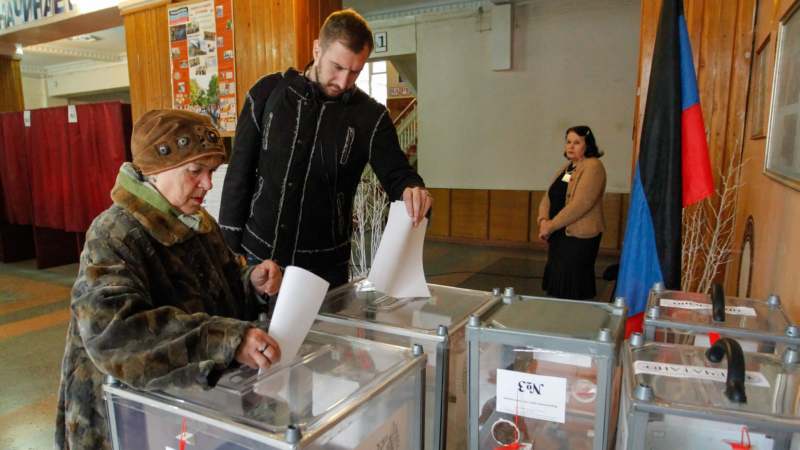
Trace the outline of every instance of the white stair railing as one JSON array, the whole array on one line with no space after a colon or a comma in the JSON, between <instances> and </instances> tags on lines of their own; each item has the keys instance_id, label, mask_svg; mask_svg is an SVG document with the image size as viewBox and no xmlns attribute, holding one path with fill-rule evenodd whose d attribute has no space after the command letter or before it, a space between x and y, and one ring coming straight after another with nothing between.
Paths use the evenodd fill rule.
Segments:
<instances>
[{"instance_id":1,"label":"white stair railing","mask_svg":"<svg viewBox=\"0 0 800 450\"><path fill-rule=\"evenodd\" d=\"M402 151L408 155L409 150L413 145L417 144L417 116L416 99L414 99L400 114L394 121Z\"/></svg>"}]
</instances>

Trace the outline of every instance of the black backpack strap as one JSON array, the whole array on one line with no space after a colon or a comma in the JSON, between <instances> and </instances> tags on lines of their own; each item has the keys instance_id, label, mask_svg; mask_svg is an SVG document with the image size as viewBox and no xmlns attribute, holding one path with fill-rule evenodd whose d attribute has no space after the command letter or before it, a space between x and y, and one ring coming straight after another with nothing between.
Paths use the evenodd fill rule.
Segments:
<instances>
[{"instance_id":1,"label":"black backpack strap","mask_svg":"<svg viewBox=\"0 0 800 450\"><path fill-rule=\"evenodd\" d=\"M284 73L279 79L276 86L270 93L265 104L264 111L263 109L261 124L267 123L268 115L274 110L276 105L283 97L289 83Z\"/></svg>"}]
</instances>

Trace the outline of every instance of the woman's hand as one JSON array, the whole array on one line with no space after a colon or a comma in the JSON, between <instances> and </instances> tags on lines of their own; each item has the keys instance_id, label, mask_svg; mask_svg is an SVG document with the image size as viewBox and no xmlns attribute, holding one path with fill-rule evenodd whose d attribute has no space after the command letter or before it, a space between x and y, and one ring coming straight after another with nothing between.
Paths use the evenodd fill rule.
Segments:
<instances>
[{"instance_id":1,"label":"woman's hand","mask_svg":"<svg viewBox=\"0 0 800 450\"><path fill-rule=\"evenodd\" d=\"M235 354L235 360L242 364L254 369L266 369L279 361L281 354L278 343L264 331L258 328L254 327L247 330Z\"/></svg>"},{"instance_id":2,"label":"woman's hand","mask_svg":"<svg viewBox=\"0 0 800 450\"><path fill-rule=\"evenodd\" d=\"M250 275L250 280L253 287L260 294L273 295L277 293L280 287L282 279L282 274L279 266L271 260L266 260L255 266Z\"/></svg>"},{"instance_id":3,"label":"woman's hand","mask_svg":"<svg viewBox=\"0 0 800 450\"><path fill-rule=\"evenodd\" d=\"M549 237L552 232L552 221L544 219L539 222L539 231L538 235L541 240L547 241Z\"/></svg>"}]
</instances>

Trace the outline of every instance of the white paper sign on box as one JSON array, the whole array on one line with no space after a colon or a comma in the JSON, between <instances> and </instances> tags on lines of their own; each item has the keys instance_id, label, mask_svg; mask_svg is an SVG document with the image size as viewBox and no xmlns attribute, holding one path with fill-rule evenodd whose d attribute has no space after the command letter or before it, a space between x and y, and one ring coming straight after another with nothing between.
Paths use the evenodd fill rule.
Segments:
<instances>
[{"instance_id":1,"label":"white paper sign on box","mask_svg":"<svg viewBox=\"0 0 800 450\"><path fill-rule=\"evenodd\" d=\"M530 418L560 423L565 423L567 385L566 378L537 375L502 369L497 369L497 394L496 407L497 411Z\"/></svg>"},{"instance_id":2,"label":"white paper sign on box","mask_svg":"<svg viewBox=\"0 0 800 450\"><path fill-rule=\"evenodd\" d=\"M695 302L687 300L661 299L659 305L663 307L692 310L711 310L713 305ZM753 317L757 317L757 314L754 308L741 306L726 306L725 310L727 314Z\"/></svg>"},{"instance_id":3,"label":"white paper sign on box","mask_svg":"<svg viewBox=\"0 0 800 450\"><path fill-rule=\"evenodd\" d=\"M727 369L699 366L694 366L651 361L634 361L634 373L661 376L675 378L707 380L725 383L727 378ZM745 376L745 383L750 385L769 388L769 383L765 376L760 372L746 371Z\"/></svg>"}]
</instances>

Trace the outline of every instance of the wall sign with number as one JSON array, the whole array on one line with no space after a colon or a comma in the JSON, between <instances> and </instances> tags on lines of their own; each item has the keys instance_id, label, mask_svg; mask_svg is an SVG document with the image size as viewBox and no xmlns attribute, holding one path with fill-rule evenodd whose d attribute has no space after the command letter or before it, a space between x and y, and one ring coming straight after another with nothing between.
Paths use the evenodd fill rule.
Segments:
<instances>
[{"instance_id":1,"label":"wall sign with number","mask_svg":"<svg viewBox=\"0 0 800 450\"><path fill-rule=\"evenodd\" d=\"M374 36L375 48L373 53L384 53L388 51L388 43L387 32L383 31L381 32L376 32Z\"/></svg>"}]
</instances>

